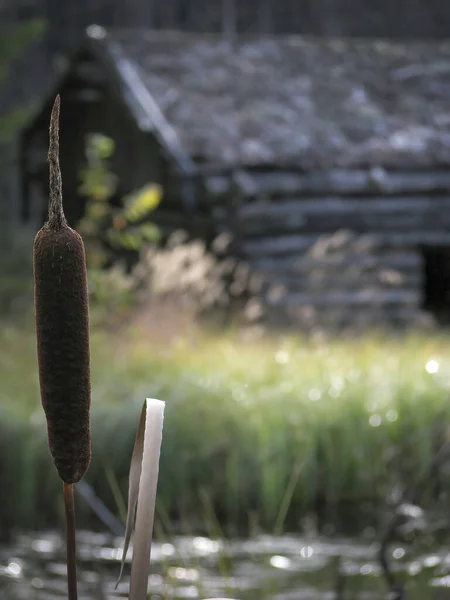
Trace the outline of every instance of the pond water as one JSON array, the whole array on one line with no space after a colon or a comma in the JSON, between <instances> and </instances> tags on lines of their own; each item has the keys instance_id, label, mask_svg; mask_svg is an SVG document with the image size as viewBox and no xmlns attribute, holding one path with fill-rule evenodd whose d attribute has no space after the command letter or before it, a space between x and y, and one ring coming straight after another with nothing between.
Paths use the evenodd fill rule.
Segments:
<instances>
[{"instance_id":1,"label":"pond water","mask_svg":"<svg viewBox=\"0 0 450 600\"><path fill-rule=\"evenodd\" d=\"M154 543L152 550L152 573L149 583L151 600L223 598L232 598L238 600L330 600L338 598L348 600L384 599L388 597L377 559L377 545L375 541L321 538L278 537L263 537L248 540L216 541L201 537L179 537L163 543ZM11 546L0 547L0 599L5 600L67 600L64 558L64 542L58 534L47 532L33 536L20 535ZM119 538L87 532L78 532L79 569L79 600L105 600L127 598L129 566L123 580L115 591L114 586L119 570L122 542ZM413 554L405 547L395 544L390 552L394 569L398 576L406 582L409 600L444 600L450 597L450 554L443 548L423 555Z\"/></svg>"}]
</instances>

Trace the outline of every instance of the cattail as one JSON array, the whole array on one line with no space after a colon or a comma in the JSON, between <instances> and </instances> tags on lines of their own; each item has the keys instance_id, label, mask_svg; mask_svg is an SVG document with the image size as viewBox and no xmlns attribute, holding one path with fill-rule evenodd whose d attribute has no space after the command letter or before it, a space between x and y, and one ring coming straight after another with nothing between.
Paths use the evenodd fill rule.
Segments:
<instances>
[{"instance_id":1,"label":"cattail","mask_svg":"<svg viewBox=\"0 0 450 600\"><path fill-rule=\"evenodd\" d=\"M79 234L69 227L64 215L62 203L62 183L59 162L59 123L60 99L57 95L52 111L50 123L50 141L48 157L50 169L50 181L48 219L37 234L34 243L35 310L40 387L42 404L46 415L50 451L60 478L67 484L77 483L89 468L91 456L90 427L90 362L88 301L85 250L82 239Z\"/></svg>"}]
</instances>

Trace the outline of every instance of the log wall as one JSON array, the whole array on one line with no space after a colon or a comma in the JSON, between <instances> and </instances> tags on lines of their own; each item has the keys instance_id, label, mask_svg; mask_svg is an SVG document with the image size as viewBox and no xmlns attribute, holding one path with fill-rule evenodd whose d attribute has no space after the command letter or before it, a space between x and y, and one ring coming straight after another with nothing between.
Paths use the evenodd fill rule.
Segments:
<instances>
[{"instance_id":1,"label":"log wall","mask_svg":"<svg viewBox=\"0 0 450 600\"><path fill-rule=\"evenodd\" d=\"M231 178L219 173L209 175L208 186L216 192L215 214L220 230L233 231L236 252L264 282L261 289L266 309L280 318L282 314L303 322L341 326L356 323L375 325L382 323L407 325L424 316L426 287L425 248L450 248L450 172L387 172L379 168L367 171L333 170L325 173L269 172L235 172Z\"/></svg>"}]
</instances>

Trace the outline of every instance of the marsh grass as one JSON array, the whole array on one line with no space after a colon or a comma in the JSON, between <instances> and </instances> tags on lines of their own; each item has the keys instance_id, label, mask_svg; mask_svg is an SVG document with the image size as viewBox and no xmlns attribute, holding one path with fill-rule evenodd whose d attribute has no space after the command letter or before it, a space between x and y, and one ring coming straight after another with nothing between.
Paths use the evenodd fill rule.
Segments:
<instances>
[{"instance_id":1,"label":"marsh grass","mask_svg":"<svg viewBox=\"0 0 450 600\"><path fill-rule=\"evenodd\" d=\"M374 335L363 339L325 342L285 338L246 340L237 332L213 338L198 334L195 339L175 338L170 345L155 343L141 326L115 335L95 330L92 336L92 399L93 462L86 477L98 494L117 513L118 489L126 497L129 461L143 396L166 398L165 434L161 459L157 519L170 520L176 530L204 531L206 506L227 534L263 530L278 533L299 528L307 515L319 516L319 522L356 529L366 526L395 485L409 485L425 476L437 442L447 436L446 425L449 421L450 349L447 337L415 335L396 340ZM0 429L0 515L4 526L28 527L53 525L60 482L55 479L46 444L45 422L40 407L34 343L31 327L2 326L0 333ZM88 508L79 502L78 515L80 526L96 526ZM111 487L111 471L118 485Z\"/></svg>"}]
</instances>

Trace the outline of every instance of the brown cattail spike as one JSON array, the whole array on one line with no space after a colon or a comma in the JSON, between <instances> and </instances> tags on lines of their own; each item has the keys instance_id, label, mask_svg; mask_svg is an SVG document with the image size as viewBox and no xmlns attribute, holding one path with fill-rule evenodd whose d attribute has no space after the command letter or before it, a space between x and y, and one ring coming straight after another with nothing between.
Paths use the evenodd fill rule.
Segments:
<instances>
[{"instance_id":1,"label":"brown cattail spike","mask_svg":"<svg viewBox=\"0 0 450 600\"><path fill-rule=\"evenodd\" d=\"M83 477L90 463L91 453L90 430L90 360L88 299L85 252L83 242L79 234L69 227L64 216L62 205L62 187L58 153L58 124L60 101L57 96L51 115L49 155L50 177L49 212L48 219L36 236L34 244L35 311L41 399L46 416L50 451L60 477L67 484L75 483Z\"/></svg>"},{"instance_id":2,"label":"brown cattail spike","mask_svg":"<svg viewBox=\"0 0 450 600\"><path fill-rule=\"evenodd\" d=\"M62 180L59 162L59 127L60 105L60 96L57 94L52 111L50 121L50 136L48 158L50 169L49 201L48 214L48 219L47 224L49 228L57 230L67 223L63 212L62 195Z\"/></svg>"}]
</instances>

